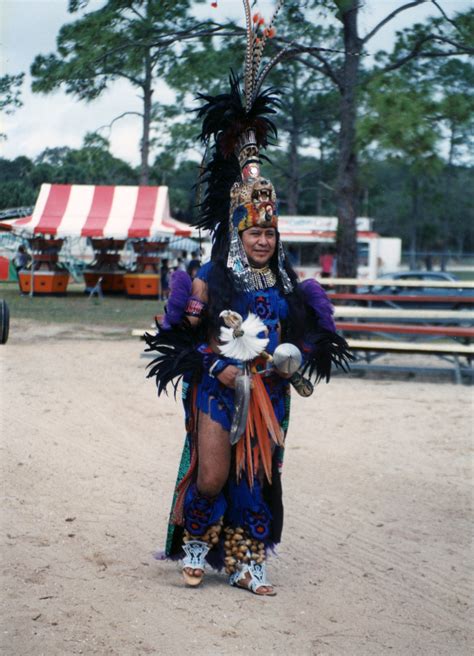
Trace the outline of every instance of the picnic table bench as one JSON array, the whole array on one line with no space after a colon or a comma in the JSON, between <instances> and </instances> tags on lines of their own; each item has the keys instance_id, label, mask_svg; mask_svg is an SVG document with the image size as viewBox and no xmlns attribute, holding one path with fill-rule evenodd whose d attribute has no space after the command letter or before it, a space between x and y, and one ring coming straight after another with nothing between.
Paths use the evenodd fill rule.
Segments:
<instances>
[{"instance_id":1,"label":"picnic table bench","mask_svg":"<svg viewBox=\"0 0 474 656\"><path fill-rule=\"evenodd\" d=\"M384 287L422 288L424 287L446 289L474 289L474 281L444 281L434 280L427 281L399 279L394 280L390 279L366 279L344 278L325 278L317 281L325 287L370 287Z\"/></svg>"},{"instance_id":2,"label":"picnic table bench","mask_svg":"<svg viewBox=\"0 0 474 656\"><path fill-rule=\"evenodd\" d=\"M395 371L431 373L453 372L455 382L461 382L464 376L473 376L472 360L474 355L474 310L462 309L473 305L474 296L459 296L448 293L440 295L376 294L329 291L329 297L336 301L352 303L335 306L336 327L345 335L356 359L351 368L355 370ZM380 360L384 354L400 354L411 355L422 354L435 356L451 364L451 368L409 364L405 365L384 363ZM426 281L379 281L375 280L367 282L388 287L427 287ZM474 288L474 283L448 282L430 282L429 286L445 288ZM451 304L451 309L417 309L424 305L441 304L445 302ZM336 285L361 285L361 281L335 279L330 282ZM418 307L399 307L401 302L416 303ZM373 307L374 301L379 306L383 301L388 307Z\"/></svg>"},{"instance_id":3,"label":"picnic table bench","mask_svg":"<svg viewBox=\"0 0 474 656\"><path fill-rule=\"evenodd\" d=\"M474 319L474 310L419 310L365 307L349 306L342 306L336 305L334 308L336 318L345 317L365 319L372 318L393 319L411 322L421 322L434 321L438 323L451 323L454 325L461 323L472 323Z\"/></svg>"},{"instance_id":4,"label":"picnic table bench","mask_svg":"<svg viewBox=\"0 0 474 656\"><path fill-rule=\"evenodd\" d=\"M389 335L405 334L414 337L419 336L423 336L435 339L440 338L444 339L448 338L459 339L464 343L469 344L474 338L474 328L458 326L414 324L398 323L371 322L345 321L336 321L337 330L348 333L373 333L379 336L385 337Z\"/></svg>"},{"instance_id":5,"label":"picnic table bench","mask_svg":"<svg viewBox=\"0 0 474 656\"><path fill-rule=\"evenodd\" d=\"M328 297L333 301L352 301L354 304L372 306L373 302L380 306L384 304L390 307L397 308L403 303L423 305L423 304L436 305L450 305L453 309L460 308L474 304L474 293L472 296L446 295L437 294L432 296L413 294L384 294L362 293L338 292L328 292Z\"/></svg>"}]
</instances>

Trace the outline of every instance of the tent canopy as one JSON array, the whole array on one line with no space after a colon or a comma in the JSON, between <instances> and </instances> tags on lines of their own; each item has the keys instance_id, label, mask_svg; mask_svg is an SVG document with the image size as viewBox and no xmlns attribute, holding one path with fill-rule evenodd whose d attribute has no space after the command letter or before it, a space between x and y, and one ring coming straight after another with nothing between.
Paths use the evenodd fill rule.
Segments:
<instances>
[{"instance_id":1,"label":"tent canopy","mask_svg":"<svg viewBox=\"0 0 474 656\"><path fill-rule=\"evenodd\" d=\"M37 234L50 235L61 237L99 237L119 239L138 238L150 238L168 236L191 236L191 227L170 217L168 186L115 186L43 184L31 216L19 219L10 223L13 232L31 235Z\"/></svg>"}]
</instances>

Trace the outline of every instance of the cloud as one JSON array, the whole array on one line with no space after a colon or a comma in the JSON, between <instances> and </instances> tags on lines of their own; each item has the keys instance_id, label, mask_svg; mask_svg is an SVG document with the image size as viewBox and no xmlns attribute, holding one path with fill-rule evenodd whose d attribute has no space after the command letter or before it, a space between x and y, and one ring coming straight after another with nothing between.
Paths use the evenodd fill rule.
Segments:
<instances>
[{"instance_id":1,"label":"cloud","mask_svg":"<svg viewBox=\"0 0 474 656\"><path fill-rule=\"evenodd\" d=\"M72 97L58 91L49 95L34 94L29 90L24 90L24 106L13 114L5 116L2 122L2 130L7 134L7 141L2 144L3 157L13 158L21 154L33 158L47 147L66 146L77 148L81 146L85 133L110 123L114 116L126 111L140 111L140 104L127 82L118 81L110 91L104 93L103 97L91 103L80 103ZM138 163L138 147L140 136L140 117L133 116L124 118L113 126L112 130L101 130L101 134L111 140L111 150L115 155L133 163Z\"/></svg>"},{"instance_id":2,"label":"cloud","mask_svg":"<svg viewBox=\"0 0 474 656\"><path fill-rule=\"evenodd\" d=\"M33 158L47 147L61 146L80 147L85 134L111 122L114 117L126 111L141 111L141 106L136 91L126 81L118 81L97 100L91 103L80 102L60 91L45 96L32 93L29 88L31 80L27 75L23 93L24 106L13 115L3 116L0 132L6 132L8 139L1 144L3 156L9 158L25 155ZM2 51L2 74L27 72L36 55L55 51L57 34L64 23L77 19L80 14L72 15L67 12L67 0L0 0L0 15ZM102 134L110 139L112 153L136 166L139 162L139 145L141 134L140 117L125 117L115 124L110 132L103 129ZM379 31L373 41L371 51L391 47L395 30L409 26L437 12L431 3L425 3L399 15L394 22ZM361 34L365 33L400 4L399 0L371 0L366 2L361 15ZM198 6L199 15L220 18L230 15L235 18L242 18L241 5L235 0L221 0L219 4L221 15L205 6ZM467 9L470 5L469 0L451 0L444 3L450 14ZM173 95L163 84L157 83L155 98L167 102L172 101ZM274 1L260 0L259 6L266 15L270 14ZM90 0L88 11L101 7L106 0Z\"/></svg>"}]
</instances>

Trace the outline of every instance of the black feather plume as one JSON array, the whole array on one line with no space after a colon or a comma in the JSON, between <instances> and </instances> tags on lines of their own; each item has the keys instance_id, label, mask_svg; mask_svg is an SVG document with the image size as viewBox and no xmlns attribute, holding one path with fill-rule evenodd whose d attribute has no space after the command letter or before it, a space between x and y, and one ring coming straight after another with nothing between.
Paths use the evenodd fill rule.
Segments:
<instances>
[{"instance_id":1,"label":"black feather plume","mask_svg":"<svg viewBox=\"0 0 474 656\"><path fill-rule=\"evenodd\" d=\"M246 111L239 80L233 71L229 77L230 92L213 96L198 93L198 98L206 103L198 111L198 117L203 120L200 140L207 144L212 137L224 156L229 157L234 154L234 149L239 137L246 129L251 128L255 130L258 148L265 148L268 144L268 136L277 137L277 130L275 124L269 117L275 114L280 103L277 88L267 88L257 96L248 111Z\"/></svg>"},{"instance_id":2,"label":"black feather plume","mask_svg":"<svg viewBox=\"0 0 474 656\"><path fill-rule=\"evenodd\" d=\"M164 390L171 382L176 396L178 384L185 373L194 373L199 377L202 373L202 366L203 356L197 351L197 347L204 341L202 331L192 328L188 322L183 322L171 330L163 330L157 323L157 333L153 335L145 332L144 337L148 347L146 351L155 351L159 354L148 366L147 378L155 377L159 397Z\"/></svg>"},{"instance_id":3,"label":"black feather plume","mask_svg":"<svg viewBox=\"0 0 474 656\"><path fill-rule=\"evenodd\" d=\"M212 231L214 240L213 253L217 251L222 252L228 244L228 225L230 205L230 192L233 184L242 178L238 159L235 150L239 137L246 130L252 127L255 132L258 148L265 148L269 142L269 138L277 137L277 129L270 117L275 114L280 103L277 90L273 88L269 88L259 93L247 112L237 76L232 71L229 80L230 92L214 96L199 94L198 98L205 102L198 112L198 117L203 120L200 138L203 143L211 146L211 157L204 164L199 182L205 189L198 219L193 223L195 227ZM261 154L261 159L267 159Z\"/></svg>"},{"instance_id":4,"label":"black feather plume","mask_svg":"<svg viewBox=\"0 0 474 656\"><path fill-rule=\"evenodd\" d=\"M354 359L344 338L335 332L322 330L318 333L309 334L305 335L305 340L311 344L312 348L311 354L307 359L303 368L303 374L308 374L309 378L313 378L317 382L324 378L328 383L330 379L332 364L346 372L350 370L349 362Z\"/></svg>"},{"instance_id":5,"label":"black feather plume","mask_svg":"<svg viewBox=\"0 0 474 656\"><path fill-rule=\"evenodd\" d=\"M230 200L230 192L233 185L240 177L240 167L237 159L234 155L225 159L220 150L216 148L211 158L204 168L199 181L205 188L202 202L199 207L199 216L193 225L198 228L204 229L213 232L213 239L215 247L222 252L222 247L228 243Z\"/></svg>"}]
</instances>

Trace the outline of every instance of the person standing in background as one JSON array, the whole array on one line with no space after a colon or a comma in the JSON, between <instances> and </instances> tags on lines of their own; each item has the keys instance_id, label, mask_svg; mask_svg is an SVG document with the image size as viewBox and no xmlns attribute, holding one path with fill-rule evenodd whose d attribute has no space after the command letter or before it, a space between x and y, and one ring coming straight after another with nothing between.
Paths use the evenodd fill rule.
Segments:
<instances>
[{"instance_id":1,"label":"person standing in background","mask_svg":"<svg viewBox=\"0 0 474 656\"><path fill-rule=\"evenodd\" d=\"M161 291L161 300L167 300L169 293L169 278L170 272L168 264L168 259L163 259L160 269Z\"/></svg>"},{"instance_id":2,"label":"person standing in background","mask_svg":"<svg viewBox=\"0 0 474 656\"><path fill-rule=\"evenodd\" d=\"M195 278L196 274L199 269L201 265L201 261L199 257L199 251L194 251L192 254L192 258L189 262L187 266L187 272L193 280Z\"/></svg>"},{"instance_id":3,"label":"person standing in background","mask_svg":"<svg viewBox=\"0 0 474 656\"><path fill-rule=\"evenodd\" d=\"M27 266L31 260L31 256L27 253L25 247L22 245L20 245L17 250L16 254L14 258L14 264L17 272Z\"/></svg>"},{"instance_id":4,"label":"person standing in background","mask_svg":"<svg viewBox=\"0 0 474 656\"><path fill-rule=\"evenodd\" d=\"M321 278L329 278L333 275L334 256L329 248L324 250L319 260L320 265L321 269Z\"/></svg>"}]
</instances>

